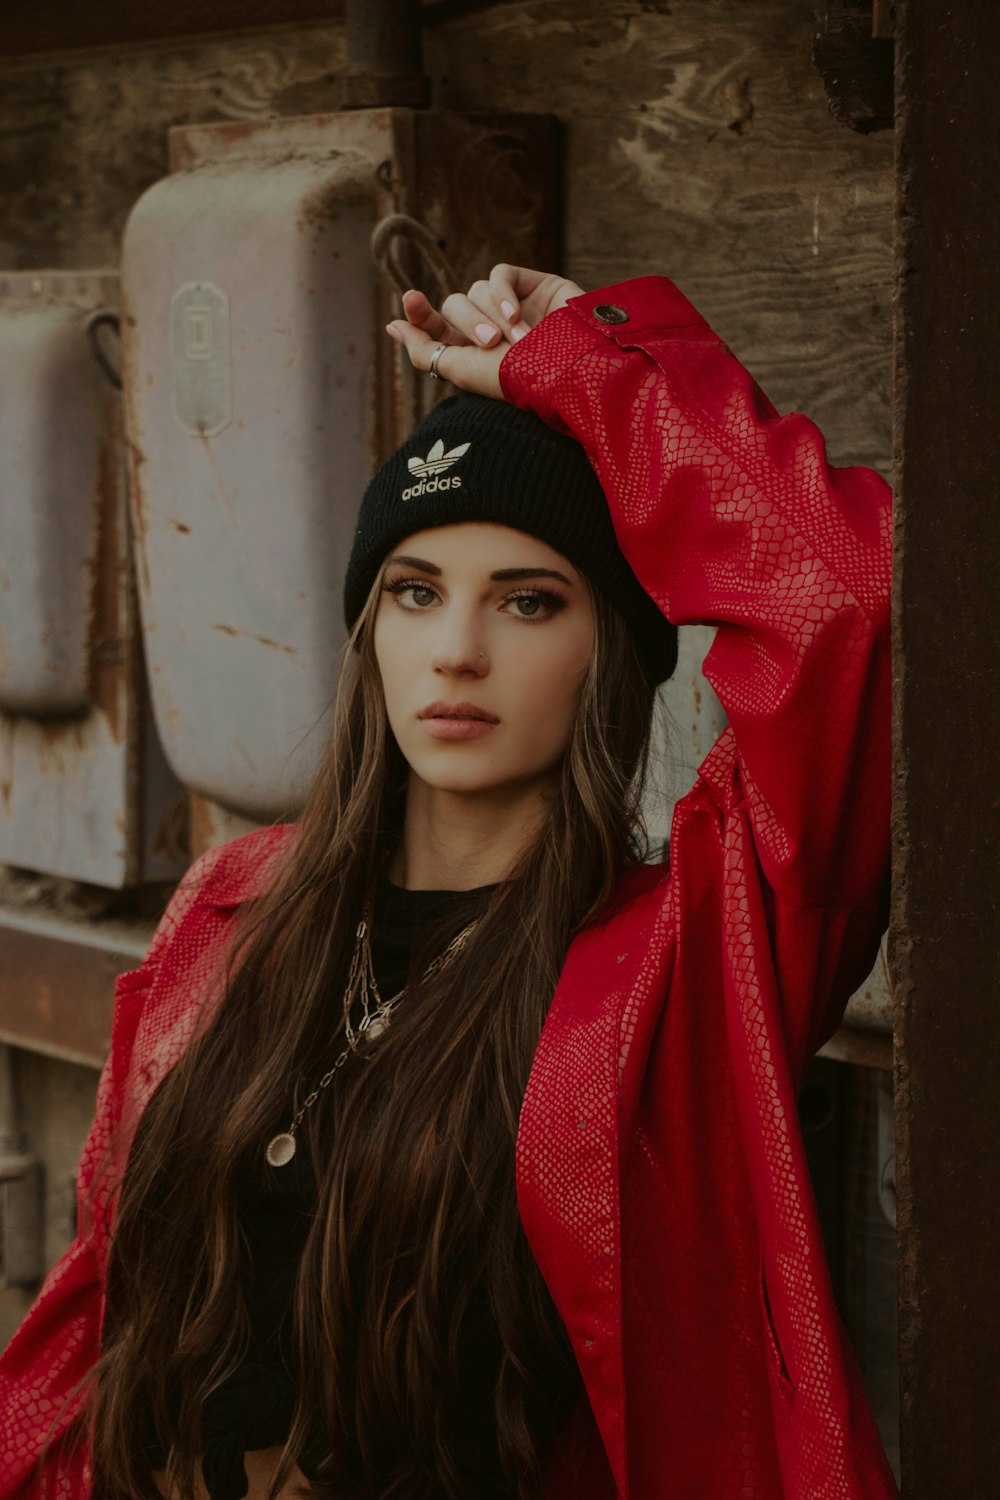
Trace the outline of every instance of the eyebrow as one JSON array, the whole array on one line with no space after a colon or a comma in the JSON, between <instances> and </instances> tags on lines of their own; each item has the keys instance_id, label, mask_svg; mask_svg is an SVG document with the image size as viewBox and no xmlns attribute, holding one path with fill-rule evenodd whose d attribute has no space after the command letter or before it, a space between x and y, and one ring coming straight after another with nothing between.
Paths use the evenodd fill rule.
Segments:
<instances>
[{"instance_id":1,"label":"eyebrow","mask_svg":"<svg viewBox=\"0 0 1000 1500\"><path fill-rule=\"evenodd\" d=\"M570 587L574 587L572 581L559 571L545 568L509 568L494 571L490 575L490 580L505 581L545 577L557 579ZM433 576L441 576L443 570L431 562L407 555L395 555L388 560L390 564L401 564L417 568Z\"/></svg>"}]
</instances>

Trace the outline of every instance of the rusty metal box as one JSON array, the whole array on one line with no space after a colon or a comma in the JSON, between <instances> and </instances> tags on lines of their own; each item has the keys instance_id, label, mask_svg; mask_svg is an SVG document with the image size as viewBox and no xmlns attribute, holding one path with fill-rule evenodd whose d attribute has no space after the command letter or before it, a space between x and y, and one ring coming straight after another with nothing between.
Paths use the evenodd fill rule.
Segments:
<instances>
[{"instance_id":1,"label":"rusty metal box","mask_svg":"<svg viewBox=\"0 0 1000 1500\"><path fill-rule=\"evenodd\" d=\"M368 244L374 227L388 213L416 213L437 234L461 280L483 273L501 243L514 255L552 255L544 223L555 147L552 120L428 116L404 109L377 109L251 125L186 127L171 132L171 173L139 199L126 226L123 268L127 421L140 594L154 711L170 763L187 788L233 813L259 821L296 813L325 741L338 650L342 646L341 591L361 492L375 466L418 418L429 395L404 371L382 325L395 311L391 292L378 281Z\"/></svg>"},{"instance_id":2,"label":"rusty metal box","mask_svg":"<svg viewBox=\"0 0 1000 1500\"><path fill-rule=\"evenodd\" d=\"M112 887L175 875L185 864L186 850L173 834L180 793L143 721L141 660L129 561L119 394L101 369L95 319L115 321L119 281L115 272L37 272L0 274L0 358L4 395L0 411L0 741L0 862Z\"/></svg>"}]
</instances>

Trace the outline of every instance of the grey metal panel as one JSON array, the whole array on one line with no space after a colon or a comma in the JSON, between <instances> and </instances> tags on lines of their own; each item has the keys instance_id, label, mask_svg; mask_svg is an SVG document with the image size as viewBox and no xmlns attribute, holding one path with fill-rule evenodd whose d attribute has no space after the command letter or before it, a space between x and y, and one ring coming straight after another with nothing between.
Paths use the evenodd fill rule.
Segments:
<instances>
[{"instance_id":1,"label":"grey metal panel","mask_svg":"<svg viewBox=\"0 0 1000 1500\"><path fill-rule=\"evenodd\" d=\"M245 138L241 156L176 172L153 186L135 205L126 230L123 260L126 403L140 592L153 707L168 761L187 787L251 818L266 819L297 810L322 746L323 730L310 734L329 705L338 649L342 643L341 586L373 445L376 299L368 242L375 221L376 159L356 150L333 150L336 133L327 131L322 148L295 140L270 121L257 156Z\"/></svg>"},{"instance_id":2,"label":"grey metal panel","mask_svg":"<svg viewBox=\"0 0 1000 1500\"><path fill-rule=\"evenodd\" d=\"M88 310L68 288L36 275L0 276L0 376L5 397L0 405L0 710L46 717L63 716L84 710L88 701L88 629L97 547L100 476L106 457L106 422L110 393L90 351L85 326Z\"/></svg>"},{"instance_id":3,"label":"grey metal panel","mask_svg":"<svg viewBox=\"0 0 1000 1500\"><path fill-rule=\"evenodd\" d=\"M0 655L0 862L118 889L141 878L171 878L188 864L188 850L171 834L181 793L144 722L141 663L129 557L120 397L101 372L88 346L86 327L94 313L118 307L118 273L35 271L0 276L0 449L4 458L0 492Z\"/></svg>"},{"instance_id":4,"label":"grey metal panel","mask_svg":"<svg viewBox=\"0 0 1000 1500\"><path fill-rule=\"evenodd\" d=\"M693 786L699 766L726 725L727 718L717 697L702 673L702 664L715 635L714 627L699 625L680 628L678 640L678 661L674 675L659 689L650 769L643 809L651 842L654 847L662 846L668 839L673 812L677 802Z\"/></svg>"}]
</instances>

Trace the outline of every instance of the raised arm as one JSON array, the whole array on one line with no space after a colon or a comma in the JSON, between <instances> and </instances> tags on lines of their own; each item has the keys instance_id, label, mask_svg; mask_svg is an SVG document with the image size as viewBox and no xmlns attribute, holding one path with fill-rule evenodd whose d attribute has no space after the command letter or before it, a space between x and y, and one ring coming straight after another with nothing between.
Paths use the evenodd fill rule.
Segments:
<instances>
[{"instance_id":1,"label":"raised arm","mask_svg":"<svg viewBox=\"0 0 1000 1500\"><path fill-rule=\"evenodd\" d=\"M890 785L889 672L890 490L871 469L831 467L819 429L802 415L780 416L732 354L666 277L643 277L573 299L507 352L499 371L505 397L577 437L585 447L605 489L620 546L644 588L674 623L712 623L719 628L704 669L730 718L730 727L703 768L703 782L746 800L763 873L774 890L794 905L852 905L872 900L885 879Z\"/></svg>"}]
</instances>

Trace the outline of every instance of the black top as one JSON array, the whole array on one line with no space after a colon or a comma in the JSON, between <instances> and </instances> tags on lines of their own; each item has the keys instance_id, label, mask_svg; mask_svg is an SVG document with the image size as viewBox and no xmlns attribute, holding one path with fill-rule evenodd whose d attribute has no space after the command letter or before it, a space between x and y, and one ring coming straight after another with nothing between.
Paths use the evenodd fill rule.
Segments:
<instances>
[{"instance_id":1,"label":"black top","mask_svg":"<svg viewBox=\"0 0 1000 1500\"><path fill-rule=\"evenodd\" d=\"M244 1292L252 1335L252 1355L208 1399L203 1410L202 1469L210 1500L241 1500L248 1488L244 1465L245 1451L280 1445L288 1438L295 1405L294 1354L291 1348L292 1306L299 1264L314 1214L316 1185L304 1135L297 1135L298 1151L287 1166L274 1169L262 1160L259 1173L245 1175L237 1181L238 1214L248 1253ZM378 879L373 906L372 961L379 992L385 999L396 994L407 982L410 953L419 928L474 896L486 897L496 886L479 887L472 891L410 891L391 884L383 872ZM314 1449L299 1456L299 1464L307 1479L314 1479L321 1454L318 1434ZM166 1462L164 1453L150 1433L150 1448L154 1469ZM287 1121L275 1127L287 1129Z\"/></svg>"}]
</instances>

